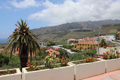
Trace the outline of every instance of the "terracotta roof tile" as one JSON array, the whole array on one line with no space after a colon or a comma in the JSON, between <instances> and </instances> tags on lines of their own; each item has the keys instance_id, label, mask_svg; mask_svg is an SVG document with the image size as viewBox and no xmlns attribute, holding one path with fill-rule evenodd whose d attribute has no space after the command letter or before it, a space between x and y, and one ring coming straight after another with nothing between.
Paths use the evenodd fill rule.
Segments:
<instances>
[{"instance_id":1,"label":"terracotta roof tile","mask_svg":"<svg viewBox=\"0 0 120 80\"><path fill-rule=\"evenodd\" d=\"M4 51L4 49L0 49L0 52Z\"/></svg>"},{"instance_id":2,"label":"terracotta roof tile","mask_svg":"<svg viewBox=\"0 0 120 80\"><path fill-rule=\"evenodd\" d=\"M48 49L48 50L45 51L47 52L51 55L54 53L57 55L61 54L59 52L52 49Z\"/></svg>"}]
</instances>

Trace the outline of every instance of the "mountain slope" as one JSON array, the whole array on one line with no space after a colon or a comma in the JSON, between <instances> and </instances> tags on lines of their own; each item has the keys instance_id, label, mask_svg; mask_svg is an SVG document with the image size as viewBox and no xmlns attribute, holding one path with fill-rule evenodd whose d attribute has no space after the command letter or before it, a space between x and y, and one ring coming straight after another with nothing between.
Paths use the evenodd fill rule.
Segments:
<instances>
[{"instance_id":1,"label":"mountain slope","mask_svg":"<svg viewBox=\"0 0 120 80\"><path fill-rule=\"evenodd\" d=\"M33 33L37 34L38 37L39 39L39 42L41 40L41 41L64 41L67 40L68 38L82 38L82 37L93 36L94 34L97 35L97 29L96 28L98 28L99 26L102 26L103 27L103 30L106 33L109 32L110 35L112 33L112 34L118 30L116 29L114 31L111 30L110 32L107 30L109 28L112 28L108 26L111 26L111 25L105 25L105 24L120 24L120 20L102 20L102 21L73 22L73 23L66 23L66 24L58 25L58 26L51 26L51 27L42 27L43 28L33 29L33 30L31 30ZM82 33L81 31L76 31L76 30L82 30L82 29L93 29L93 31L90 31L90 32L85 32L83 31ZM102 25L105 25L105 26L102 26ZM105 26L107 26L107 28ZM104 30L106 30L106 32ZM115 26L115 25L114 25ZM113 27L113 26L112 26ZM116 27L115 27L116 28ZM105 29L104 29L105 28Z\"/></svg>"}]
</instances>

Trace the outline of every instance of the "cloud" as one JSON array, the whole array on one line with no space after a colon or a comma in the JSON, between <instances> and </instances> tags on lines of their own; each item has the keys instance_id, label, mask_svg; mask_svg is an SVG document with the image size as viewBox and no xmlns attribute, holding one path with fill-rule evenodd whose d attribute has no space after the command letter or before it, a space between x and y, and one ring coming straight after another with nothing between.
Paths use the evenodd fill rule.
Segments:
<instances>
[{"instance_id":1,"label":"cloud","mask_svg":"<svg viewBox=\"0 0 120 80\"><path fill-rule=\"evenodd\" d=\"M63 4L54 4L48 0L45 1L47 2L44 2L45 9L42 10L42 11L29 15L28 19L35 20L43 20L49 22L54 25L56 25L68 22L85 21L91 20L95 20L112 19L120 19L120 9L119 11L120 0L75 0L77 1L69 0L65 0Z\"/></svg>"},{"instance_id":2,"label":"cloud","mask_svg":"<svg viewBox=\"0 0 120 80\"><path fill-rule=\"evenodd\" d=\"M15 0L13 0L11 3L14 7L19 8L25 8L32 7L36 7L40 6L40 3L35 1L36 0L26 0L19 2L18 2Z\"/></svg>"}]
</instances>

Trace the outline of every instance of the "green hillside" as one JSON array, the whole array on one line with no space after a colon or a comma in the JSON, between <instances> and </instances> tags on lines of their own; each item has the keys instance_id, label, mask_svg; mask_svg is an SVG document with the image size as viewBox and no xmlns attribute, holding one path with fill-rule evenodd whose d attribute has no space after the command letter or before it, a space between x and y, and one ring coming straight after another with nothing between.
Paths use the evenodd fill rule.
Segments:
<instances>
[{"instance_id":1,"label":"green hillside","mask_svg":"<svg viewBox=\"0 0 120 80\"><path fill-rule=\"evenodd\" d=\"M52 33L46 34L38 35L39 40L37 41L46 41L44 42L49 41L65 41L70 38L74 38L79 39L85 37L93 37L98 35L98 28L96 28L97 29L93 29L93 30L89 32L85 32L81 30L82 31L75 31L77 30L69 31L65 31L58 33ZM118 30L120 28L120 24L116 24L112 25L111 24L109 25L104 25L100 27L99 28L101 28L101 35L111 34L115 34Z\"/></svg>"}]
</instances>

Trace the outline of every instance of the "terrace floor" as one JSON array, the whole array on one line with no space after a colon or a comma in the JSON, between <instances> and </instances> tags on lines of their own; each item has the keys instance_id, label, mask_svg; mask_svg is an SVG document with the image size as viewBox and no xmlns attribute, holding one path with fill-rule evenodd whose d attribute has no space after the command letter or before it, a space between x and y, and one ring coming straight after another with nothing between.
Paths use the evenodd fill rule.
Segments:
<instances>
[{"instance_id":1,"label":"terrace floor","mask_svg":"<svg viewBox=\"0 0 120 80\"><path fill-rule=\"evenodd\" d=\"M115 71L103 74L96 76L84 79L82 80L120 80L120 70L116 70L118 71Z\"/></svg>"}]
</instances>

